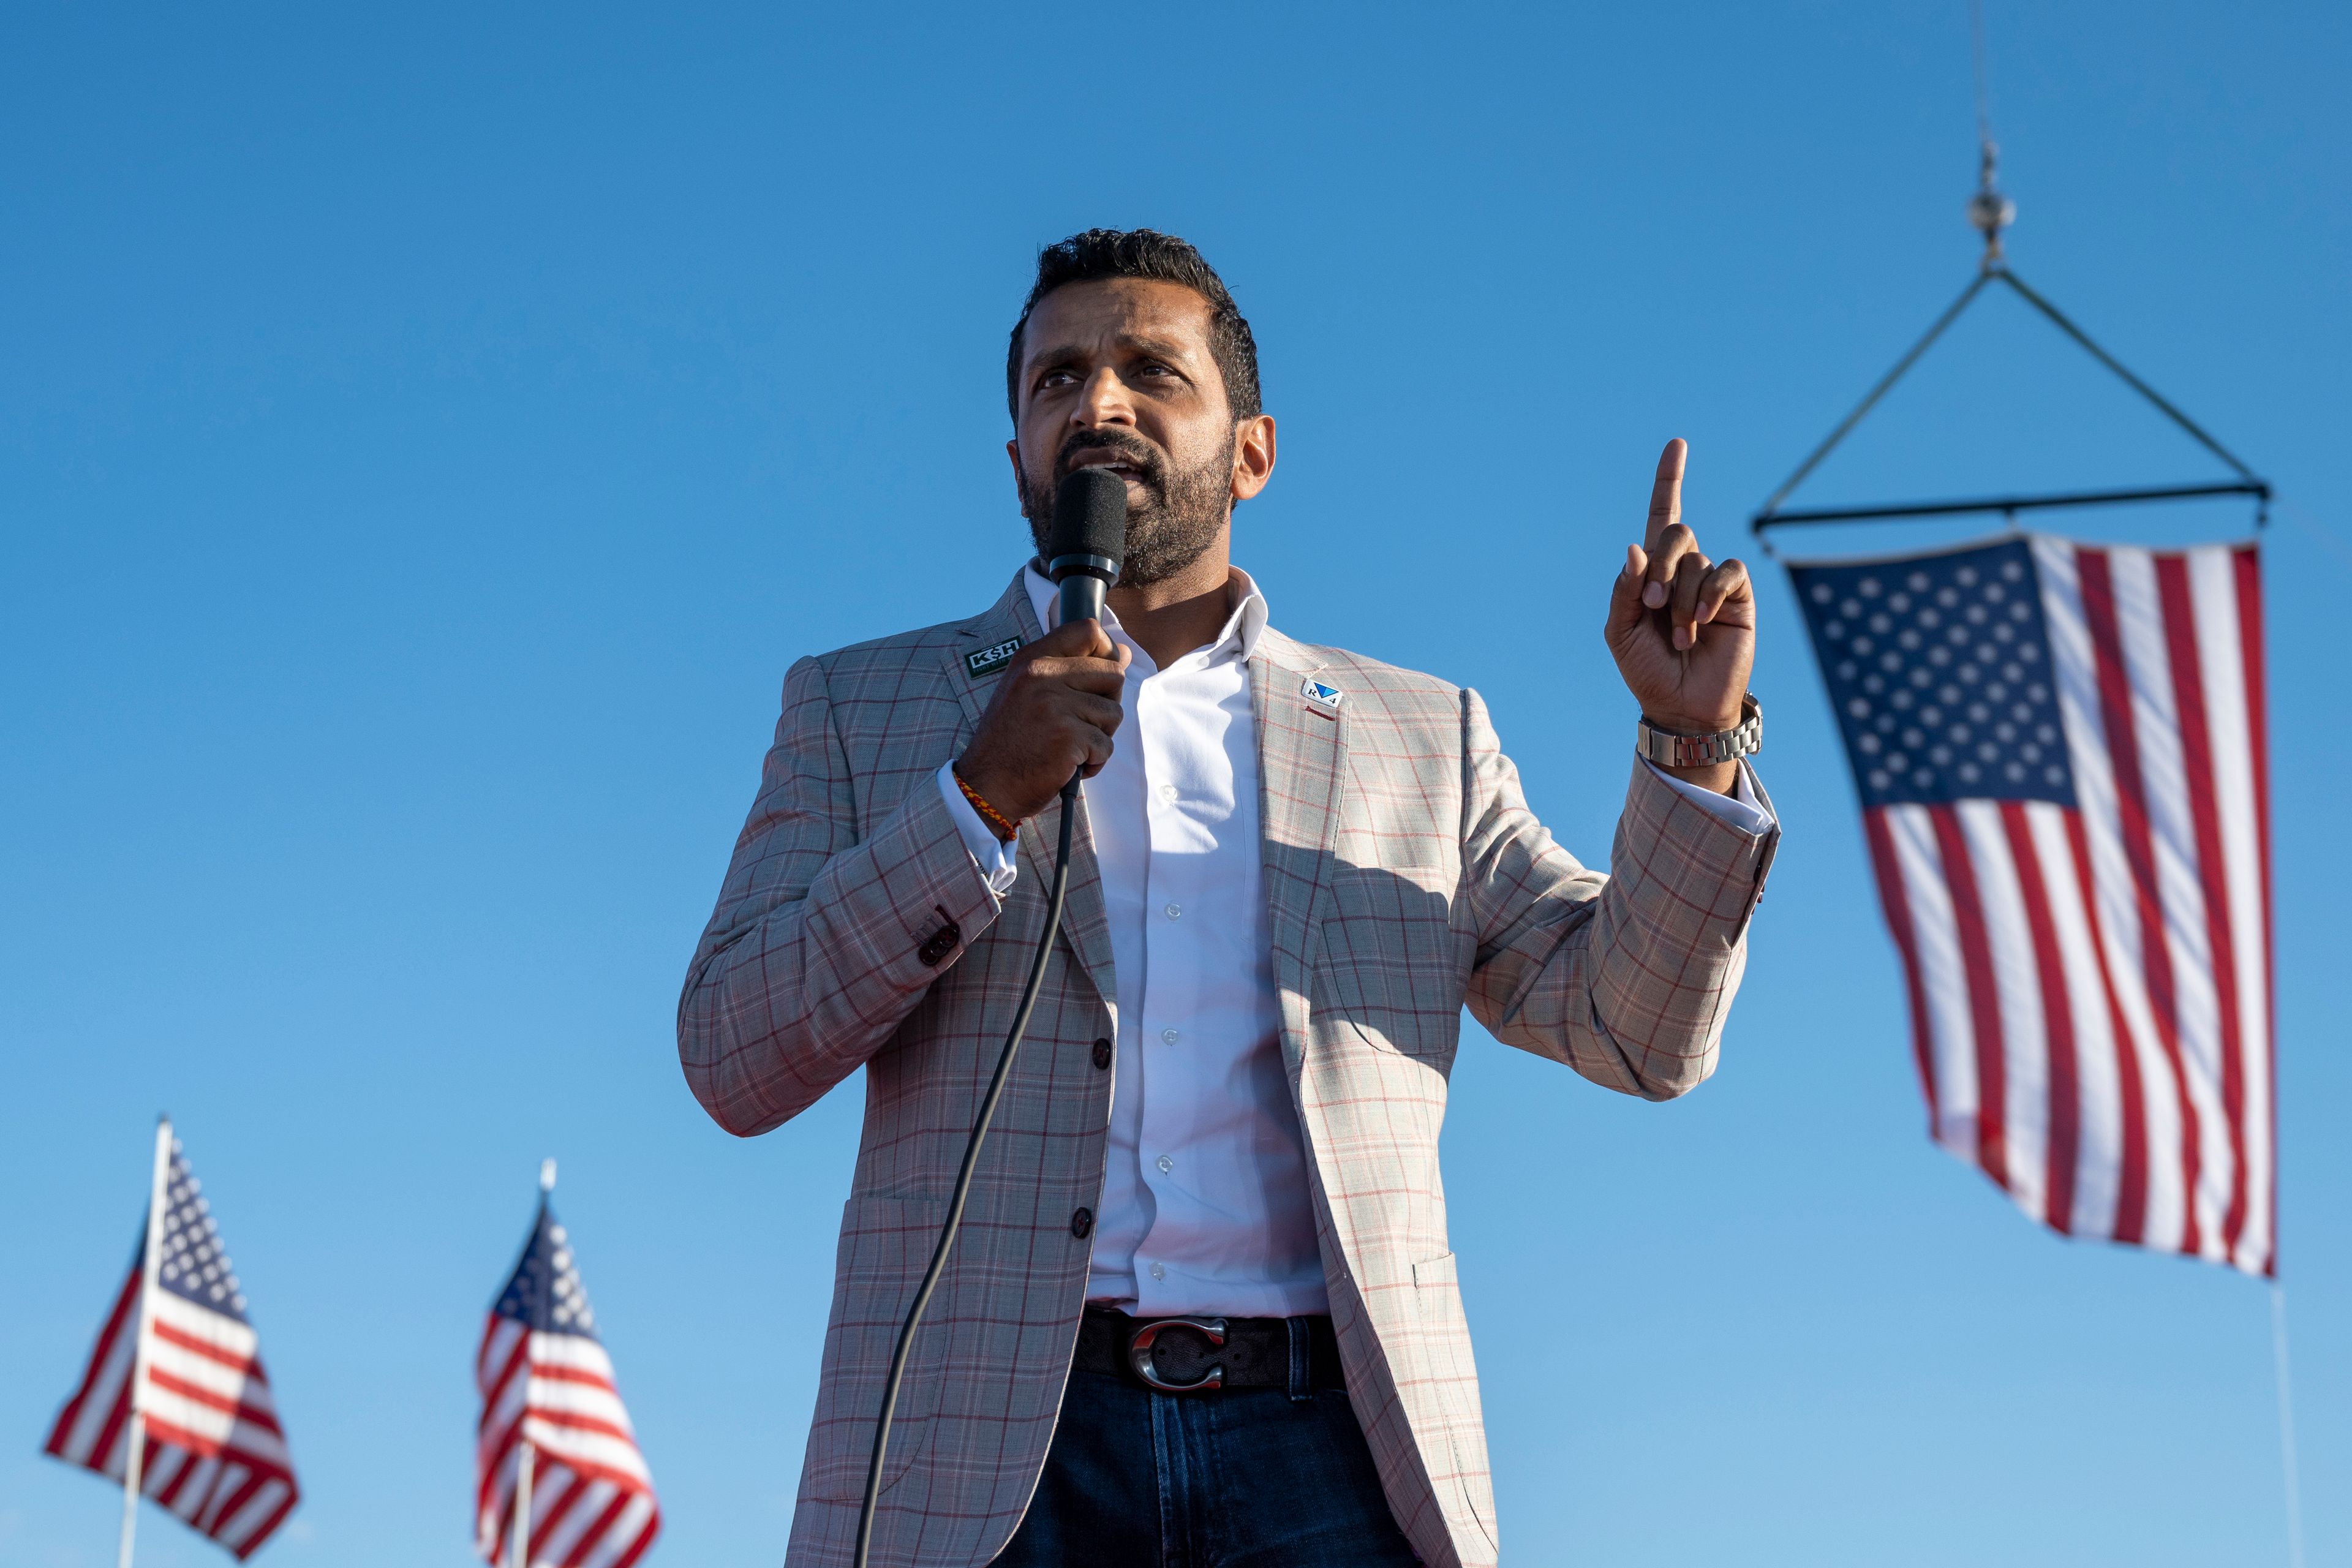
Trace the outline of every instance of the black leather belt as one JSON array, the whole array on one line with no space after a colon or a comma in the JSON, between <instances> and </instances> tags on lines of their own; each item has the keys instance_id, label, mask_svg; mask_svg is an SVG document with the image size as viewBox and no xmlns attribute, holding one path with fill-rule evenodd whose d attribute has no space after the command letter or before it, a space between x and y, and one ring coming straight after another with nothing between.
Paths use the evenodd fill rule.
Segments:
<instances>
[{"instance_id":1,"label":"black leather belt","mask_svg":"<svg viewBox=\"0 0 2352 1568\"><path fill-rule=\"evenodd\" d=\"M1083 1316L1074 1363L1075 1370L1122 1376L1162 1393L1203 1393L1223 1388L1280 1387L1302 1395L1311 1389L1345 1389L1345 1381L1332 1321L1327 1315L1297 1318L1136 1317L1114 1309L1088 1305Z\"/></svg>"}]
</instances>

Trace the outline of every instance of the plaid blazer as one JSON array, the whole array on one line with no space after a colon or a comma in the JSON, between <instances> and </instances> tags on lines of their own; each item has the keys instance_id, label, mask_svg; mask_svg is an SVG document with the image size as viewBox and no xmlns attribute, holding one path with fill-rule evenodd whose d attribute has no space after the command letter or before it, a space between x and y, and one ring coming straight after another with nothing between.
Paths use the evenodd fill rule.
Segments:
<instances>
[{"instance_id":1,"label":"plaid blazer","mask_svg":"<svg viewBox=\"0 0 2352 1568\"><path fill-rule=\"evenodd\" d=\"M1744 933L1778 840L1738 831L1636 767L1605 876L1581 867L1531 816L1475 691L1265 630L1248 666L1259 749L1263 854L1286 1069L1305 1136L1321 1253L1350 1397L1397 1521L1430 1565L1495 1563L1497 1536L1475 1371L1449 1240L1436 1152L1463 1005L1496 1037L1625 1093L1668 1099L1707 1077L1744 961ZM788 673L773 749L679 1004L679 1053L691 1090L723 1128L747 1137L779 1127L861 1066L867 1069L864 1133L837 1246L834 1295L787 1563L796 1568L848 1563L883 1376L1042 929L1059 806L1020 829L1024 874L1000 903L977 871L932 778L970 740L995 675L978 652L1041 634L1018 576L994 606L976 617L801 660ZM1089 1247L1073 1215L1098 1204L1114 1073L1095 1067L1094 1042L1118 1037L1109 935L1081 803L1063 934L980 1165L957 1247L915 1343L893 1428L872 1557L889 1565L984 1564L1007 1543L1029 1503L1052 1438L1087 1287ZM1336 711L1302 694L1310 675L1344 693Z\"/></svg>"}]
</instances>

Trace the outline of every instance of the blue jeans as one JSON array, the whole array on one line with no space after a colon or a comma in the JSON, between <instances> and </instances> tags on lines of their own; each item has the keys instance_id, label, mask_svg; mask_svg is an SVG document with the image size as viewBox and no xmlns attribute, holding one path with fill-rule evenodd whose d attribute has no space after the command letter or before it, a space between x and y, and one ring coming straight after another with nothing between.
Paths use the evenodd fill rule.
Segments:
<instances>
[{"instance_id":1,"label":"blue jeans","mask_svg":"<svg viewBox=\"0 0 2352 1568\"><path fill-rule=\"evenodd\" d=\"M996 1568L1411 1568L1418 1560L1393 1520L1345 1391L1318 1389L1297 1397L1280 1388L1229 1389L1188 1396L1157 1394L1120 1377L1074 1370L1039 1486L1024 1522L996 1563Z\"/></svg>"}]
</instances>

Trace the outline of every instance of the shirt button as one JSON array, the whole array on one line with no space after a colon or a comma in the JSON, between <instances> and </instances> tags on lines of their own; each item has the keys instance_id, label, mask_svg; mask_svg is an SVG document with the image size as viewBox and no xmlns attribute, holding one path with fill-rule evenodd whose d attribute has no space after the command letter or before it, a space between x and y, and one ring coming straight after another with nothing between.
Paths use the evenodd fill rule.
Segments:
<instances>
[{"instance_id":1,"label":"shirt button","mask_svg":"<svg viewBox=\"0 0 2352 1568\"><path fill-rule=\"evenodd\" d=\"M1163 1042L1171 1046L1177 1043L1180 1037L1180 1032L1172 1027L1162 1030L1161 1037Z\"/></svg>"},{"instance_id":2,"label":"shirt button","mask_svg":"<svg viewBox=\"0 0 2352 1568\"><path fill-rule=\"evenodd\" d=\"M1155 1280L1164 1279L1166 1275L1165 1264L1159 1262L1153 1262L1150 1267L1150 1273Z\"/></svg>"},{"instance_id":3,"label":"shirt button","mask_svg":"<svg viewBox=\"0 0 2352 1568\"><path fill-rule=\"evenodd\" d=\"M1070 1223L1071 1233L1076 1237L1082 1239L1089 1236L1094 1225L1094 1215L1089 1208L1081 1206L1075 1211Z\"/></svg>"},{"instance_id":4,"label":"shirt button","mask_svg":"<svg viewBox=\"0 0 2352 1568\"><path fill-rule=\"evenodd\" d=\"M1161 797L1164 801L1174 802L1178 797L1179 792L1176 786L1172 784L1162 784L1160 790Z\"/></svg>"},{"instance_id":5,"label":"shirt button","mask_svg":"<svg viewBox=\"0 0 2352 1568\"><path fill-rule=\"evenodd\" d=\"M1111 1041L1108 1038L1098 1038L1093 1043L1092 1053L1093 1064L1097 1069L1107 1069L1111 1064L1113 1054Z\"/></svg>"},{"instance_id":6,"label":"shirt button","mask_svg":"<svg viewBox=\"0 0 2352 1568\"><path fill-rule=\"evenodd\" d=\"M1164 1173L1172 1171L1172 1158L1164 1154L1157 1158L1156 1164L1158 1169Z\"/></svg>"},{"instance_id":7,"label":"shirt button","mask_svg":"<svg viewBox=\"0 0 2352 1568\"><path fill-rule=\"evenodd\" d=\"M1178 904L1171 902L1165 906L1164 913L1168 919L1174 920L1181 917L1181 910Z\"/></svg>"}]
</instances>

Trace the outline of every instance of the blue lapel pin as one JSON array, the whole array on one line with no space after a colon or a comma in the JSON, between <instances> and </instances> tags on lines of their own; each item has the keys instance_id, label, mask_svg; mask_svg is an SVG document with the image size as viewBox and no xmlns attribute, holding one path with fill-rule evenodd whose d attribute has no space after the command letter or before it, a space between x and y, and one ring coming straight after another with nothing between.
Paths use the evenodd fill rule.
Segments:
<instances>
[{"instance_id":1,"label":"blue lapel pin","mask_svg":"<svg viewBox=\"0 0 2352 1568\"><path fill-rule=\"evenodd\" d=\"M1339 689L1309 677L1302 681L1300 690L1302 696L1325 717L1336 717L1344 695Z\"/></svg>"}]
</instances>

